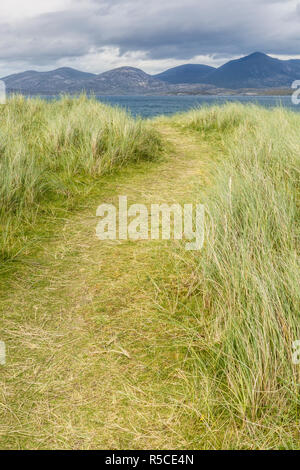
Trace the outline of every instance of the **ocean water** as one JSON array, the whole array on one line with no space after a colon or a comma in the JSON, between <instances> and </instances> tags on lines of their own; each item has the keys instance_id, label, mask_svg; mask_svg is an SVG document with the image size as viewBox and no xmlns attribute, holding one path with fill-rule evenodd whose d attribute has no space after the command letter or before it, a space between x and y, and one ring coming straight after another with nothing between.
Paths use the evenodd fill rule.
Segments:
<instances>
[{"instance_id":1,"label":"ocean water","mask_svg":"<svg viewBox=\"0 0 300 470\"><path fill-rule=\"evenodd\" d=\"M215 95L209 96L185 95L175 96L152 96L130 95L115 96L103 95L96 95L97 100L110 105L123 108L130 112L134 117L151 118L162 115L172 115L180 112L184 112L193 109L200 108L204 106L220 105L230 102L239 102L245 104L251 103L260 105L267 108L271 108L280 106L285 107L300 113L300 105L293 104L291 96L225 96ZM49 101L61 98L58 96L44 96L40 97Z\"/></svg>"},{"instance_id":2,"label":"ocean water","mask_svg":"<svg viewBox=\"0 0 300 470\"><path fill-rule=\"evenodd\" d=\"M223 104L229 102L240 102L245 104L250 103L258 104L268 108L279 106L286 107L298 112L300 111L300 105L295 105L292 103L291 96L192 96L187 96L97 96L97 99L102 102L127 109L135 117L140 116L144 118L149 118L161 115L169 115L208 105Z\"/></svg>"}]
</instances>

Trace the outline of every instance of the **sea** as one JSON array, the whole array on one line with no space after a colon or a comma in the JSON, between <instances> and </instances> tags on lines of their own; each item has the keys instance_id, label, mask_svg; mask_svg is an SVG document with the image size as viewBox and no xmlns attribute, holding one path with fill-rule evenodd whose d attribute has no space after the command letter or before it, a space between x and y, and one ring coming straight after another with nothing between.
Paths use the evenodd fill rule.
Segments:
<instances>
[{"instance_id":1,"label":"sea","mask_svg":"<svg viewBox=\"0 0 300 470\"><path fill-rule=\"evenodd\" d=\"M179 96L97 96L98 100L113 106L124 108L130 112L134 117L151 118L162 115L168 116L193 109L200 108L204 106L221 105L230 102L239 102L245 104L253 103L268 108L278 107L279 106L288 108L299 113L300 109L300 105L293 104L291 96L222 96L218 95L202 96L181 95Z\"/></svg>"},{"instance_id":2,"label":"sea","mask_svg":"<svg viewBox=\"0 0 300 470\"><path fill-rule=\"evenodd\" d=\"M208 95L203 96L197 95L158 96L125 95L119 96L100 95L95 97L97 100L110 105L126 109L135 117L147 118L151 118L163 115L169 116L178 113L207 106L220 105L227 103L236 102L247 104L251 103L260 105L267 108L282 107L288 108L296 112L300 112L300 105L293 104L291 96L264 96L258 95L244 96L238 95L234 96ZM59 97L51 96L43 96L43 98L48 100L59 99Z\"/></svg>"}]
</instances>

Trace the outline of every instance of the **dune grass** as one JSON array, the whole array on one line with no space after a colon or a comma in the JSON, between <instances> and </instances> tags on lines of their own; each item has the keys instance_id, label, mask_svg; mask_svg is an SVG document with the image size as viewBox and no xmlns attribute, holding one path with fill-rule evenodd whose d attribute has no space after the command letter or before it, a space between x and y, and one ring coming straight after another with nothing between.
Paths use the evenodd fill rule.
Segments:
<instances>
[{"instance_id":1,"label":"dune grass","mask_svg":"<svg viewBox=\"0 0 300 470\"><path fill-rule=\"evenodd\" d=\"M194 391L185 377L186 348L178 344L178 330L170 324L170 318L160 316L157 300L161 292L177 292L174 273L181 268L181 281L189 281L188 267L180 262L180 244L163 240L117 241L99 241L95 236L95 229L99 220L95 215L97 206L105 201L118 205L118 195L127 194L129 203L174 202L192 202L196 193L194 189L203 175L202 156L209 151L206 145L198 145L197 136L182 136L171 127L158 125L164 144L163 157L155 161L143 161L101 178L101 185L85 201L85 205L58 223L52 216L51 222L56 228L55 233L43 240L38 250L18 263L11 276L0 276L0 340L5 341L7 352L6 366L0 366L0 449L131 449L186 448L198 446L204 424L199 417L197 403L193 401Z\"/></svg>"},{"instance_id":2,"label":"dune grass","mask_svg":"<svg viewBox=\"0 0 300 470\"><path fill-rule=\"evenodd\" d=\"M157 133L142 121L133 119L125 111L107 106L83 95L76 98L65 97L60 100L48 103L41 99L29 99L16 95L0 108L0 257L1 261L14 259L22 250L22 254L32 244L31 240L43 218L48 220L61 209L69 212L84 194L88 194L92 187L101 184L98 177L132 162L156 159L160 149L160 141Z\"/></svg>"},{"instance_id":3,"label":"dune grass","mask_svg":"<svg viewBox=\"0 0 300 470\"><path fill-rule=\"evenodd\" d=\"M209 164L211 179L210 188L200 195L206 206L206 243L203 251L193 259L198 279L197 293L185 307L188 315L197 319L198 326L188 329L191 338L185 339L188 345L197 336L196 346L192 347L193 365L199 378L200 393L203 397L203 411L208 417L217 436L224 436L223 447L266 448L296 448L299 437L299 400L300 366L292 364L293 342L300 339L299 256L299 225L300 115L280 108L270 111L255 106L229 105L198 110L173 118L173 122L183 130L194 130L216 150Z\"/></svg>"},{"instance_id":4,"label":"dune grass","mask_svg":"<svg viewBox=\"0 0 300 470\"><path fill-rule=\"evenodd\" d=\"M185 114L156 120L155 125L133 120L124 113L83 97L51 103L14 97L1 111L1 229L2 259L11 259L20 254L20 247L43 238L45 232L40 220L50 220L57 228L57 216L65 217L84 197L88 202L82 211L62 223L64 229L49 243L7 283L12 289L5 291L1 303L2 339L7 342L10 361L4 369L0 430L3 448L108 448L299 449L299 398L300 366L292 363L292 343L300 338L299 259L299 221L300 115L281 109L269 111L256 106L229 105L195 110ZM201 252L181 251L180 242L147 241L104 245L94 239L96 202L89 197L103 184L102 200L116 200L118 194L128 194L133 202L202 202L206 208L206 239ZM103 183L105 174L127 163L144 160L141 168L130 167ZM159 154L163 142L165 161L154 164L150 161Z\"/></svg>"}]
</instances>

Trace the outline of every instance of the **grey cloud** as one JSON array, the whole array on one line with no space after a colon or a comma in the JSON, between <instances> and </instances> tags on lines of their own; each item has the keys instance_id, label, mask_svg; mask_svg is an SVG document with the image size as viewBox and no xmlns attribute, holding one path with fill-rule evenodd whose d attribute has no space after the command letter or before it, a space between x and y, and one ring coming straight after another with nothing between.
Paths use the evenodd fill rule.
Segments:
<instances>
[{"instance_id":1,"label":"grey cloud","mask_svg":"<svg viewBox=\"0 0 300 470\"><path fill-rule=\"evenodd\" d=\"M144 51L149 59L165 59L170 58L187 60L196 55L206 55L215 54L219 57L228 57L245 54L257 50L275 54L296 54L300 53L299 3L293 0L284 2L277 0L211 0L204 1L194 0L163 0L153 0L146 3L145 0L114 0L110 1L94 0L74 0L73 7L61 12L41 15L26 21L13 24L0 24L0 60L15 62L19 60L35 65L42 65L54 62L64 58L79 57L86 55L91 49L98 49L108 46L118 47L121 54L137 51Z\"/></svg>"}]
</instances>

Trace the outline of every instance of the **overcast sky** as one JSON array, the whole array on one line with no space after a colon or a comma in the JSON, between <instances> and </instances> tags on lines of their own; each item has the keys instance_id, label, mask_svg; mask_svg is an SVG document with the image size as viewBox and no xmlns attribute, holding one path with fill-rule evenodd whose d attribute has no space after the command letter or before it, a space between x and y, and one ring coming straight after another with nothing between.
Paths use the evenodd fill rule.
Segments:
<instances>
[{"instance_id":1,"label":"overcast sky","mask_svg":"<svg viewBox=\"0 0 300 470\"><path fill-rule=\"evenodd\" d=\"M31 69L48 70L63 66L69 66L96 73L124 65L139 67L151 74L182 63L202 63L218 66L230 59L256 51L262 51L281 58L300 57L300 0L120 0L2 0L0 7L0 76Z\"/></svg>"}]
</instances>

